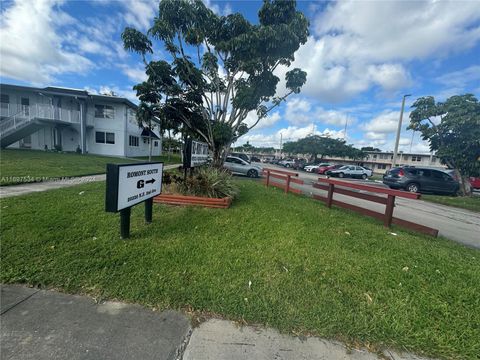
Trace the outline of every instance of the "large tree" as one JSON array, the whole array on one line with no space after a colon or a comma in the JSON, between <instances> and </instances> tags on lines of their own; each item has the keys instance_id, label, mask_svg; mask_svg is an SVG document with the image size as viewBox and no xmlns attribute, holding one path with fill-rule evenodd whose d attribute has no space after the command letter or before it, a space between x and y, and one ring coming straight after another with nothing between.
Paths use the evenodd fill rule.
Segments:
<instances>
[{"instance_id":1,"label":"large tree","mask_svg":"<svg viewBox=\"0 0 480 360\"><path fill-rule=\"evenodd\" d=\"M274 108L292 94L299 93L306 80L306 73L297 67L285 73L285 92L277 96L276 91L280 80L273 72L280 66L290 66L294 59L294 52L308 40L308 21L302 13L296 10L296 2L281 0L275 1L265 0L258 14L258 24L252 24L239 13L219 17L200 0L162 0L159 5L159 13L148 33L144 34L133 28L126 28L122 34L123 44L126 49L140 54L146 68L147 80L134 87L142 104L150 108L153 116L158 119L164 119L181 124L184 131L208 143L213 153L214 164L221 166L232 143L252 128ZM160 41L164 46L165 54L169 55L167 60L153 60L153 47L152 38ZM250 112L256 113L256 120L253 124L244 122Z\"/></svg>"},{"instance_id":2,"label":"large tree","mask_svg":"<svg viewBox=\"0 0 480 360\"><path fill-rule=\"evenodd\" d=\"M326 156L353 156L358 157L361 151L350 145L346 145L344 140L316 135L312 135L292 142L286 142L283 146L283 152L291 154L309 154L312 161L317 161L318 157L321 159Z\"/></svg>"},{"instance_id":3,"label":"large tree","mask_svg":"<svg viewBox=\"0 0 480 360\"><path fill-rule=\"evenodd\" d=\"M461 186L461 192L468 195L471 191L468 180L468 176L480 176L480 104L473 94L469 94L449 97L445 102L436 102L433 96L422 97L416 100L412 106L413 110L410 115L410 123L408 128L420 132L423 139L429 142L431 151L435 151L440 160L449 167L456 170Z\"/></svg>"}]
</instances>

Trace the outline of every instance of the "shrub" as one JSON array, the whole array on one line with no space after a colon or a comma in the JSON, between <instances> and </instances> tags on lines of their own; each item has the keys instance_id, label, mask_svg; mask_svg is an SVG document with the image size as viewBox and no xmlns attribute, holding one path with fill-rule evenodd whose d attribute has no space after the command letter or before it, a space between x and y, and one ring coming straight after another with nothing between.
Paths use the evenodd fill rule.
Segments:
<instances>
[{"instance_id":1,"label":"shrub","mask_svg":"<svg viewBox=\"0 0 480 360\"><path fill-rule=\"evenodd\" d=\"M194 175L187 177L185 181L183 177L173 174L164 173L163 183L168 186L171 192L178 192L184 195L190 195L207 197L212 198L216 198L229 197L233 198L238 194L239 190L234 182L231 174L225 170L207 166L196 168Z\"/></svg>"}]
</instances>

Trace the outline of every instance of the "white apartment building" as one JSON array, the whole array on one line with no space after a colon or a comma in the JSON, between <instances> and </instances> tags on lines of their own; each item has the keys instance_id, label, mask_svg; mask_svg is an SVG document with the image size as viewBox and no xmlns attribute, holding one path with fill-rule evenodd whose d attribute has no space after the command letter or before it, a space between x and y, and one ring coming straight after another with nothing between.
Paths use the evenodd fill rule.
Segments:
<instances>
[{"instance_id":1,"label":"white apartment building","mask_svg":"<svg viewBox=\"0 0 480 360\"><path fill-rule=\"evenodd\" d=\"M148 156L150 137L152 141L152 154L156 156L161 155L161 139L157 132L138 126L135 114L137 106L126 98L111 96L91 94L84 90L55 87L38 88L6 84L0 84L0 147L5 148L22 148L44 150L80 151L84 153L126 157Z\"/></svg>"}]
</instances>

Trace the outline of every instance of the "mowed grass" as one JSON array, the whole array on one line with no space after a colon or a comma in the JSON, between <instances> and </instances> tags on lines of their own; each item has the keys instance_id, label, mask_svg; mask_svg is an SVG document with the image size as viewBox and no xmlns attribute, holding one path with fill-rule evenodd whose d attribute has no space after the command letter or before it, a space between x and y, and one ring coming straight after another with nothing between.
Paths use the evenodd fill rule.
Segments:
<instances>
[{"instance_id":1,"label":"mowed grass","mask_svg":"<svg viewBox=\"0 0 480 360\"><path fill-rule=\"evenodd\" d=\"M170 154L170 157L166 152L164 155L158 156L152 156L152 161L158 161L163 162L166 164L182 164L182 159L181 154L173 154L175 153ZM139 159L147 161L148 160L148 156L144 157L138 157L138 159Z\"/></svg>"},{"instance_id":2,"label":"mowed grass","mask_svg":"<svg viewBox=\"0 0 480 360\"><path fill-rule=\"evenodd\" d=\"M434 195L425 195L425 194L420 197L424 200L445 205L461 208L477 212L480 212L480 196L477 195L461 197L461 196L454 197L450 196Z\"/></svg>"},{"instance_id":3,"label":"mowed grass","mask_svg":"<svg viewBox=\"0 0 480 360\"><path fill-rule=\"evenodd\" d=\"M446 240L417 235L395 228L396 237L376 221L339 209L328 209L320 202L293 194L286 195L277 189L264 187L258 182L239 180L241 194L229 210L154 205L153 223L145 226L143 205L137 205L132 212L131 240L119 239L119 214L104 213L104 183L91 183L64 189L1 200L1 281L5 283L23 283L58 288L70 293L86 293L102 299L116 299L159 308L186 309L200 313L216 314L226 318L271 326L284 332L316 335L379 348L390 347L451 359L475 359L480 353L480 252Z\"/></svg>"},{"instance_id":4,"label":"mowed grass","mask_svg":"<svg viewBox=\"0 0 480 360\"><path fill-rule=\"evenodd\" d=\"M52 179L63 177L70 177L106 173L106 163L137 163L139 160L93 155L84 155L73 153L60 153L30 150L24 150L6 149L0 151L0 185L9 185L23 183L45 181ZM166 164L172 163L179 163L179 155L173 156L169 159L167 155L163 156L154 157L154 161L162 161Z\"/></svg>"}]
</instances>

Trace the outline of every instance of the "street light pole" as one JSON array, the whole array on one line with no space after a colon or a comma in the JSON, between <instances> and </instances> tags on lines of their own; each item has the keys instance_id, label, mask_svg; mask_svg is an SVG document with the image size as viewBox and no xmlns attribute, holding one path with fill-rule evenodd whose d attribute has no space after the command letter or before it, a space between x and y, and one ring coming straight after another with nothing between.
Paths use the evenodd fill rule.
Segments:
<instances>
[{"instance_id":1,"label":"street light pole","mask_svg":"<svg viewBox=\"0 0 480 360\"><path fill-rule=\"evenodd\" d=\"M400 136L402 124L404 110L405 102L406 97L411 96L411 94L407 94L403 96L401 109L400 116L400 117L397 130L396 137L394 152L392 162L392 168L395 167L397 159Z\"/></svg>"}]
</instances>

